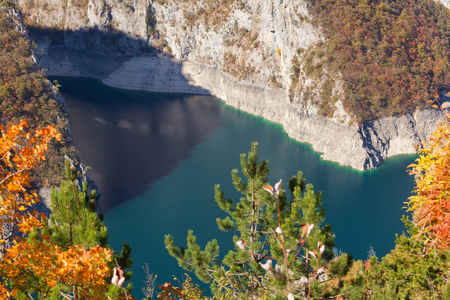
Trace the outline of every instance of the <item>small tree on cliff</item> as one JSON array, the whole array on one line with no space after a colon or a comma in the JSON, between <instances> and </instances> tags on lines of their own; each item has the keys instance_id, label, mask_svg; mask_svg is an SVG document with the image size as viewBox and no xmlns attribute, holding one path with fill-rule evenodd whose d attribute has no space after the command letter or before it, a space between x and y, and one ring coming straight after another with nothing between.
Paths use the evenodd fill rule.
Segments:
<instances>
[{"instance_id":1,"label":"small tree on cliff","mask_svg":"<svg viewBox=\"0 0 450 300\"><path fill-rule=\"evenodd\" d=\"M230 215L224 219L217 218L218 227L223 231L233 230L235 234L233 240L237 248L228 252L223 259L219 259L219 246L216 240L210 241L202 251L192 231L188 231L187 248L175 246L173 239L170 235L166 235L165 243L170 255L174 257L184 269L195 272L196 276L205 283L211 283L211 289L214 295L220 298L232 299L267 296L293 299L297 297L306 298L337 294L339 278L346 272L352 260L347 254L334 259L331 250L334 244L334 238L329 225L322 226L325 210L321 206L321 193L314 193L312 185L305 185L305 180L300 172L291 178L288 185L292 196L289 200L282 188L281 180L273 187L267 183L266 179L269 173L268 161L258 162L257 143L253 143L249 155L241 154L241 166L245 181L239 175L237 170L232 171L233 186L244 196L236 203L231 199L226 199L219 186L215 186L215 198L220 208Z\"/></svg>"},{"instance_id":2,"label":"small tree on cliff","mask_svg":"<svg viewBox=\"0 0 450 300\"><path fill-rule=\"evenodd\" d=\"M87 248L95 245L106 246L108 241L108 235L107 230L103 223L99 218L95 210L95 190L92 190L90 197L88 194L88 186L86 181L83 182L81 191L78 181L76 169L70 166L69 160L66 160L65 165L66 180L62 182L59 189L53 187L51 195L52 200L51 205L52 213L50 217L51 224L48 228L52 241L64 248L79 244L83 244Z\"/></svg>"},{"instance_id":3,"label":"small tree on cliff","mask_svg":"<svg viewBox=\"0 0 450 300\"><path fill-rule=\"evenodd\" d=\"M50 223L45 228L52 242L65 249L75 245L82 245L87 249L96 245L103 247L109 248L108 241L108 234L107 229L103 222L103 217L98 215L96 211L96 190L91 190L90 196L88 193L88 185L87 181L82 181L77 175L77 170L71 165L69 160L65 160L65 166L66 180L62 181L59 189L53 186L51 196L51 205L52 213L50 216ZM120 255L113 251L110 266L111 270L118 265L124 272L124 276L127 280L131 279L132 275L131 269L133 262L131 258L131 248L128 243L124 243L122 250ZM110 291L108 295L112 300L118 298L121 290L109 285ZM132 285L130 282L126 289L131 293Z\"/></svg>"}]
</instances>

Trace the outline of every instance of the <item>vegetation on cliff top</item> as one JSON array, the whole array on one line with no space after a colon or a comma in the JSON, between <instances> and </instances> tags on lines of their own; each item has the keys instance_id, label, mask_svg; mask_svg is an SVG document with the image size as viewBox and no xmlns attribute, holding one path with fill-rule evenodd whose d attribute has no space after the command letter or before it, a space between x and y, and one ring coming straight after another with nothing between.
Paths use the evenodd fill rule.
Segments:
<instances>
[{"instance_id":1,"label":"vegetation on cliff top","mask_svg":"<svg viewBox=\"0 0 450 300\"><path fill-rule=\"evenodd\" d=\"M311 9L316 24L322 28L326 37L326 41L307 50L302 59L293 63L293 86L297 86L301 62L306 75L314 77L318 81L323 81L322 76L333 79L342 79L344 92L343 103L346 111L355 116L358 122L381 117L411 112L418 108L425 109L427 101L437 99L439 93L450 89L450 11L437 1L427 0L395 0L391 1L375 0L311 0ZM323 115L330 115L336 100L324 84L322 95Z\"/></svg>"},{"instance_id":2,"label":"vegetation on cliff top","mask_svg":"<svg viewBox=\"0 0 450 300\"><path fill-rule=\"evenodd\" d=\"M438 94L450 88L450 59L450 12L439 1L425 0L386 1L382 0L326 0L322 1L310 0L309 5L312 19L301 17L301 22L312 22L323 30L326 39L321 43L301 53L305 49L298 48L299 52L292 62L291 101L299 94L301 99L312 101L319 106L319 113L325 116L332 116L335 109L335 103L341 98L345 110L359 122L381 117L406 113L425 108L427 100L435 100ZM231 24L234 9L250 14L255 14L258 9L251 10L250 2L242 0L225 0L215 3L196 0L177 1L177 6L183 15L182 20L156 20L153 5L149 6L146 15L147 34L157 48L165 48L171 53L164 26L179 28L183 31L189 31L201 27L208 31L217 31L225 24ZM218 60L223 62L221 70L241 80L251 80L259 66L252 64L249 54L260 46L263 36L258 24L258 18L253 18L252 29L240 28L236 21L234 32L225 36L223 41L226 47L222 57L200 56L196 58L199 62L212 63ZM268 81L269 86L280 88L285 84L280 79L278 56L264 57L265 68L273 69L273 74ZM168 6L173 0L155 0L159 5ZM37 6L46 1L35 1L24 7ZM27 21L34 26L39 26L32 18ZM310 77L316 82L311 85L307 82ZM84 4L76 7L83 10L87 9ZM289 46L296 47L297 42L291 41ZM119 5L128 5L125 0ZM115 29L113 21L110 29ZM181 42L179 36L175 43ZM110 10L105 3L104 8ZM111 42L112 50L115 43ZM297 20L294 26L298 26Z\"/></svg>"},{"instance_id":3,"label":"vegetation on cliff top","mask_svg":"<svg viewBox=\"0 0 450 300\"><path fill-rule=\"evenodd\" d=\"M34 129L53 124L62 135L61 141L51 140L47 156L47 160L36 168L33 173L32 179L36 184L43 185L57 184L63 177L64 155L77 159L76 151L67 134L68 123L63 105L57 101L51 85L33 59L32 55L33 45L22 32L17 30L17 21L8 9L0 9L0 124L4 125L26 119L30 127Z\"/></svg>"}]
</instances>

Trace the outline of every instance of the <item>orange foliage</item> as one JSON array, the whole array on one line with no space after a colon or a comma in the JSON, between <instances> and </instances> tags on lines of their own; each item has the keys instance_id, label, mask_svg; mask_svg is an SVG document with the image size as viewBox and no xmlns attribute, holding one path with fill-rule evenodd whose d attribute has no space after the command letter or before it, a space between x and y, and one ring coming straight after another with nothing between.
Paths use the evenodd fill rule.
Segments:
<instances>
[{"instance_id":1,"label":"orange foliage","mask_svg":"<svg viewBox=\"0 0 450 300\"><path fill-rule=\"evenodd\" d=\"M106 261L111 259L111 252L98 246L93 247L86 251L83 246L79 245L72 247L65 251L56 245L45 240L32 239L32 242L23 242L17 243L8 250L2 261L1 266L6 274L9 281L9 290L6 295L15 297L19 291L27 290L31 287L38 292L49 290L58 284L62 284L73 287L76 294L75 299L103 299L103 294L107 285L105 278L110 275L110 270ZM32 281L29 279L39 279Z\"/></svg>"},{"instance_id":2,"label":"orange foliage","mask_svg":"<svg viewBox=\"0 0 450 300\"><path fill-rule=\"evenodd\" d=\"M214 299L203 295L203 291L199 288L200 287L192 282L191 278L187 275L183 282L178 282L182 285L180 287L176 287L171 282L167 283L167 282L163 285L159 285L158 287L161 291L157 296L157 300L182 300L186 299L191 300L207 300ZM222 299L226 299L231 297L224 296Z\"/></svg>"},{"instance_id":3,"label":"orange foliage","mask_svg":"<svg viewBox=\"0 0 450 300\"><path fill-rule=\"evenodd\" d=\"M28 174L38 163L45 159L44 153L51 138L55 138L60 139L60 135L53 126L48 126L37 130L34 135L26 132L27 122L22 120L19 124L7 126L7 130L0 126L1 137L0 138L0 238L0 244L8 244L14 232L18 230L25 235L37 228L42 228L37 211L30 211L31 206L40 201L35 191L28 191L30 180Z\"/></svg>"},{"instance_id":4,"label":"orange foliage","mask_svg":"<svg viewBox=\"0 0 450 300\"><path fill-rule=\"evenodd\" d=\"M49 241L49 237L44 234L39 234L37 229L42 229L46 218L33 209L33 205L39 201L36 191L29 191L29 171L45 159L45 154L49 142L52 138L61 139L54 126L41 128L32 133L27 131L27 121L22 122L8 126L6 130L0 125L1 136L0 141L0 298L14 298L19 292L36 293L45 297L55 285L60 284L71 287L74 299L86 298L93 299L102 299L102 295L107 285L105 278L110 275L110 270L107 264L111 259L111 251L97 246L86 251L82 245L77 245L64 252L60 247Z\"/></svg>"},{"instance_id":5,"label":"orange foliage","mask_svg":"<svg viewBox=\"0 0 450 300\"><path fill-rule=\"evenodd\" d=\"M419 153L420 155L415 164L410 165L410 174L414 174L416 178L416 186L413 192L416 195L409 197L408 210L413 211L413 221L419 229L421 233L425 235L427 244L440 249L446 249L450 247L450 123L449 125L450 117L447 115L447 122L440 124L437 130L433 133L428 142Z\"/></svg>"}]
</instances>

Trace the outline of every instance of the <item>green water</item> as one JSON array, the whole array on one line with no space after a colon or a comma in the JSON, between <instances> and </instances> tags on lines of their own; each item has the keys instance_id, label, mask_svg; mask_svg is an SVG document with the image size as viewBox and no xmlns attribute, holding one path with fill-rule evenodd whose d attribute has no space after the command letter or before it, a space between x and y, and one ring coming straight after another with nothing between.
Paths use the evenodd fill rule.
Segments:
<instances>
[{"instance_id":1,"label":"green water","mask_svg":"<svg viewBox=\"0 0 450 300\"><path fill-rule=\"evenodd\" d=\"M163 245L164 235L170 233L178 244L186 244L187 229L193 229L201 245L214 238L218 239L223 254L232 246L231 235L218 231L215 219L224 215L215 203L213 186L219 183L225 191L225 197L238 197L231 184L231 169L239 167L239 153L249 152L251 141L259 141L259 158L268 159L271 170L269 181L274 183L281 178L286 182L301 169L308 183L312 183L317 191L322 191L326 222L332 225L336 238L336 248L352 254L358 259L365 259L371 245L379 258L394 248L395 234L401 234L404 228L399 218L406 212L402 207L413 189L413 178L406 173L406 167L415 160L415 156L400 156L389 159L376 170L361 172L334 163L321 160L319 154L312 151L309 145L299 143L289 138L280 126L229 107L212 97L200 97L127 91L107 87L95 80L75 78L58 78L62 85L62 91L70 111L72 134L85 162L94 169L87 174L96 180L102 194L100 205L106 211L105 220L110 236L110 242L114 249L119 250L123 242L128 241L133 249L135 294L138 298L144 275L141 267L147 262L152 272L158 274L158 283L172 280L172 274L179 278L184 272L167 253ZM178 128L171 131L190 133L190 139L182 139L183 145L170 141L166 134L157 141L147 133L140 135L129 128L144 128L145 121L151 124L156 119L160 122L167 122ZM125 159L124 165L127 169L121 179L120 170L115 170L114 182L109 182L104 175L121 166L110 168L105 167L138 148L146 148L138 159ZM120 197L105 190L117 188L127 189L128 168L149 182L135 188L132 193L121 192ZM123 141L105 146L104 134L111 140L111 134L106 128L112 132L123 131ZM150 176L140 169L150 168L150 163L154 163L152 168L164 170ZM177 107L177 110L159 110L158 106ZM141 127L125 126L114 126L114 124L140 124ZM154 148L164 147L160 158ZM178 142L181 135L170 134ZM130 140L130 135L137 134L136 140ZM176 111L176 113L160 113L163 111ZM152 154L145 158L146 151ZM156 128L154 123L148 128ZM128 198L124 195L134 195Z\"/></svg>"}]
</instances>

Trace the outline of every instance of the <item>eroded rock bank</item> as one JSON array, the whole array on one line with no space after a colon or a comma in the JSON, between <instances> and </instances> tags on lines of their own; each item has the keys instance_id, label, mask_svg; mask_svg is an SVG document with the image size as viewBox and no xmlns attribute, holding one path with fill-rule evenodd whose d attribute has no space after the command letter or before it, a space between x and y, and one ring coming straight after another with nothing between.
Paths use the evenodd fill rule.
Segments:
<instances>
[{"instance_id":1,"label":"eroded rock bank","mask_svg":"<svg viewBox=\"0 0 450 300\"><path fill-rule=\"evenodd\" d=\"M284 90L254 85L245 85L216 68L192 61L177 61L164 56L146 55L123 57L110 57L88 54L61 46L52 47L45 43L39 43L37 48L42 48L46 54L40 62L41 66L47 70L48 75L77 76L93 77L101 80L107 85L128 89L164 92L174 92L213 95L223 100L229 105L282 125L290 137L301 142L310 143L315 151L323 153L323 159L333 161L360 170L366 170L377 167L385 158L396 155L417 153L415 145L426 139L435 128L435 123L445 115L441 112L436 110L418 111L414 113L396 117L390 117L367 122L358 126L352 126L319 116L312 110L291 105Z\"/></svg>"}]
</instances>

